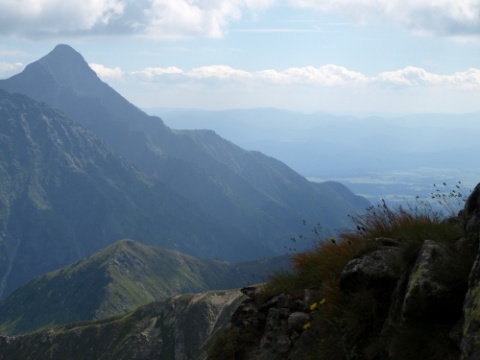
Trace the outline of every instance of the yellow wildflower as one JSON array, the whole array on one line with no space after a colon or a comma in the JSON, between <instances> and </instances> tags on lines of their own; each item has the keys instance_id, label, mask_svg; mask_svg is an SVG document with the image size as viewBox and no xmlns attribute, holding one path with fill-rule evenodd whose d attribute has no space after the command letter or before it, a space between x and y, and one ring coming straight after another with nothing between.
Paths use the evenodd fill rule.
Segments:
<instances>
[{"instance_id":1,"label":"yellow wildflower","mask_svg":"<svg viewBox=\"0 0 480 360\"><path fill-rule=\"evenodd\" d=\"M326 302L326 298L324 298L320 301L320 305L324 305Z\"/></svg>"},{"instance_id":2,"label":"yellow wildflower","mask_svg":"<svg viewBox=\"0 0 480 360\"><path fill-rule=\"evenodd\" d=\"M316 302L310 305L310 311L312 311L316 309L318 305L318 303Z\"/></svg>"},{"instance_id":3,"label":"yellow wildflower","mask_svg":"<svg viewBox=\"0 0 480 360\"><path fill-rule=\"evenodd\" d=\"M305 323L303 326L303 330L306 330L310 328L311 327L311 323L309 322Z\"/></svg>"}]
</instances>

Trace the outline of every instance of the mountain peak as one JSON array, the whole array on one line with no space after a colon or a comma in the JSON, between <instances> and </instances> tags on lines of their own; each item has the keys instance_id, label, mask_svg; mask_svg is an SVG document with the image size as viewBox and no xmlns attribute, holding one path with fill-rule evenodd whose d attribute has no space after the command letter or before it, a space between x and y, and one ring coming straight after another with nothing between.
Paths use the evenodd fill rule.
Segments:
<instances>
[{"instance_id":1,"label":"mountain peak","mask_svg":"<svg viewBox=\"0 0 480 360\"><path fill-rule=\"evenodd\" d=\"M55 46L55 47L50 53L50 54L54 53L73 54L74 54L81 57L81 54L77 52L74 48L67 44L59 44Z\"/></svg>"},{"instance_id":2,"label":"mountain peak","mask_svg":"<svg viewBox=\"0 0 480 360\"><path fill-rule=\"evenodd\" d=\"M38 61L49 65L58 65L63 64L63 66L77 67L81 67L88 66L82 55L78 52L72 47L66 44L59 44L49 53Z\"/></svg>"},{"instance_id":3,"label":"mountain peak","mask_svg":"<svg viewBox=\"0 0 480 360\"><path fill-rule=\"evenodd\" d=\"M52 95L52 92L57 95L61 94L68 90L80 96L88 96L86 97L98 96L100 92L104 92L107 85L102 82L97 75L90 67L81 54L67 44L59 44L50 52L38 60L27 65L25 69L20 73L8 79L0 81L0 87L5 88L7 91L23 93L32 98L49 103L55 107L59 105L50 101L48 97Z\"/></svg>"},{"instance_id":4,"label":"mountain peak","mask_svg":"<svg viewBox=\"0 0 480 360\"><path fill-rule=\"evenodd\" d=\"M81 54L70 46L65 44L59 44L49 53L37 61L29 65L34 68L40 66L50 74L61 87L72 88L78 90L80 85L83 88L87 87L88 88L98 84L99 79L94 71L89 66Z\"/></svg>"}]
</instances>

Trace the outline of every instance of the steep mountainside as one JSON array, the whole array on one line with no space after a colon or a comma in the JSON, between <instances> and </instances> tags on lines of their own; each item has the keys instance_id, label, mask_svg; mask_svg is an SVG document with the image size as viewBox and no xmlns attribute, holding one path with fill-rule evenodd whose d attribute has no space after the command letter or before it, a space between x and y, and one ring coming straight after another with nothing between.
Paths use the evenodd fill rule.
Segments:
<instances>
[{"instance_id":1,"label":"steep mountainside","mask_svg":"<svg viewBox=\"0 0 480 360\"><path fill-rule=\"evenodd\" d=\"M131 240L121 240L85 259L63 268L38 277L18 289L0 304L0 333L5 334L18 334L66 323L98 319L125 313L147 303L184 293L192 293L210 290L238 288L254 282L264 282L267 274L280 268L289 268L288 256L256 262L235 264L217 260L204 260L180 253L143 245Z\"/></svg>"},{"instance_id":2,"label":"steep mountainside","mask_svg":"<svg viewBox=\"0 0 480 360\"><path fill-rule=\"evenodd\" d=\"M76 261L122 238L132 238L145 243L178 250L202 257L208 257L245 259L269 253L261 244L256 244L235 228L210 217L198 207L160 183L150 180L105 147L98 138L60 113L19 94L12 95L0 90L0 210L0 294L7 295L17 287L35 276Z\"/></svg>"},{"instance_id":3,"label":"steep mountainside","mask_svg":"<svg viewBox=\"0 0 480 360\"><path fill-rule=\"evenodd\" d=\"M319 221L325 229L331 230L346 226L348 219L346 215L366 207L366 202L350 193L345 195L347 206L339 206L325 202L326 190L314 189L313 185L280 162L257 153L245 151L211 132L193 132L172 131L157 117L151 117L136 108L98 78L79 53L66 45L58 45L53 51L41 59L27 66L23 72L9 79L0 81L0 88L25 94L37 100L43 101L63 111L72 119L98 134L109 146L145 172L155 177L179 194L192 201L204 211L222 222L227 223L253 241L266 244L276 253L283 251L286 239L300 232L303 218L312 223ZM335 213L328 222L323 220L331 214Z\"/></svg>"},{"instance_id":4,"label":"steep mountainside","mask_svg":"<svg viewBox=\"0 0 480 360\"><path fill-rule=\"evenodd\" d=\"M203 347L209 343L211 336L225 325L234 310L245 297L237 290L215 291L192 295L180 295L161 302L154 302L125 315L95 322L74 324L59 328L23 336L13 337L0 336L0 360L20 359L27 360L104 360L111 359L122 360L176 359L174 360L205 359Z\"/></svg>"}]
</instances>

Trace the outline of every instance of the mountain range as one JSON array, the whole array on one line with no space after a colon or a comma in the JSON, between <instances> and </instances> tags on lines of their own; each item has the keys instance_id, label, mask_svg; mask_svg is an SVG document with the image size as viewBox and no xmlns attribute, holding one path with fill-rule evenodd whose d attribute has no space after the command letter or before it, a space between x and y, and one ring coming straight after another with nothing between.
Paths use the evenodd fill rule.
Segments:
<instances>
[{"instance_id":1,"label":"mountain range","mask_svg":"<svg viewBox=\"0 0 480 360\"><path fill-rule=\"evenodd\" d=\"M243 261L282 254L291 244L291 238L310 230L303 227L320 223L326 235L350 226L348 215L365 209L369 204L339 183L311 183L279 161L255 151L247 151L220 137L212 131L183 131L169 129L159 117L150 116L141 111L100 80L80 54L67 45L58 45L51 53L26 67L22 73L0 82L0 114L0 148L2 161L0 165L0 293L4 298L33 277L82 259L122 238L130 238L142 243L180 251L199 257ZM300 248L312 243L294 245Z\"/></svg>"}]
</instances>

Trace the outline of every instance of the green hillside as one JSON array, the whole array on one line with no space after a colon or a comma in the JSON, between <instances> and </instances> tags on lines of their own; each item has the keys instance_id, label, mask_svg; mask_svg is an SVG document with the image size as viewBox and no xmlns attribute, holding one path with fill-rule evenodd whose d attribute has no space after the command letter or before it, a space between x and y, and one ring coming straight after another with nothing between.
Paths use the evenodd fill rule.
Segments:
<instances>
[{"instance_id":1,"label":"green hillside","mask_svg":"<svg viewBox=\"0 0 480 360\"><path fill-rule=\"evenodd\" d=\"M144 245L131 240L121 240L85 259L63 268L38 277L21 287L0 304L0 333L7 334L25 333L59 324L103 318L124 313L153 301L167 298L178 294L198 292L215 289L230 289L244 286L253 281L259 282L265 280L267 274L279 268L289 268L288 257L236 264L215 260L203 260L181 253Z\"/></svg>"}]
</instances>

